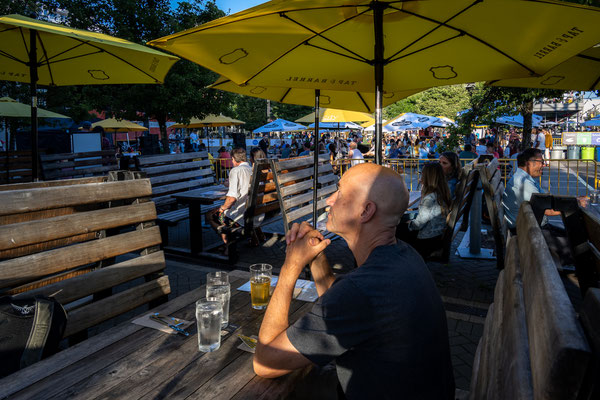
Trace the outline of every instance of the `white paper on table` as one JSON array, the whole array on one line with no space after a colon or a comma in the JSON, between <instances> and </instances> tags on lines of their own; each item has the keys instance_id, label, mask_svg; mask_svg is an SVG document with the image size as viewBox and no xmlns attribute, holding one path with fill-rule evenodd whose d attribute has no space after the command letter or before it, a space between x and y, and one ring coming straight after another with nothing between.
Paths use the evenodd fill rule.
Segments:
<instances>
[{"instance_id":1,"label":"white paper on table","mask_svg":"<svg viewBox=\"0 0 600 400\"><path fill-rule=\"evenodd\" d=\"M318 294L314 282L307 280L302 279L298 279L295 284L294 296L293 297L298 300L309 302L315 302L318 298ZM236 289L242 291L250 292L250 282L249 281L242 285ZM271 287L275 287L279 277L273 276L271 279ZM300 291L296 290L300 288Z\"/></svg>"},{"instance_id":2,"label":"white paper on table","mask_svg":"<svg viewBox=\"0 0 600 400\"><path fill-rule=\"evenodd\" d=\"M132 321L132 323L142 326L159 330L160 331L171 334L177 334L177 332L171 328L158 322L151 320L149 317L155 313L150 313L143 316ZM182 324L177 326L181 328L181 329L185 329L193 323L193 321L189 321L178 319Z\"/></svg>"}]
</instances>

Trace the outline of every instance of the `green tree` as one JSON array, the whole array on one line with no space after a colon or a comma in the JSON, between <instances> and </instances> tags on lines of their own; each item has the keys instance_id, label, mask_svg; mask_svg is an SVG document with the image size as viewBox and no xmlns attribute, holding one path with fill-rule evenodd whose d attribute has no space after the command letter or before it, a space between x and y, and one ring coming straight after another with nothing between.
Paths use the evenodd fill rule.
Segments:
<instances>
[{"instance_id":1,"label":"green tree","mask_svg":"<svg viewBox=\"0 0 600 400\"><path fill-rule=\"evenodd\" d=\"M275 119L279 118L284 119L290 121L294 121L314 111L313 107L297 105L280 103L276 102L271 102L272 113L272 117Z\"/></svg>"},{"instance_id":2,"label":"green tree","mask_svg":"<svg viewBox=\"0 0 600 400\"><path fill-rule=\"evenodd\" d=\"M389 105L383 109L383 118L387 120L394 118L400 114L408 112L416 112L416 98L414 95Z\"/></svg>"},{"instance_id":3,"label":"green tree","mask_svg":"<svg viewBox=\"0 0 600 400\"><path fill-rule=\"evenodd\" d=\"M453 85L449 86L435 87L414 95L415 99L415 112L426 115L435 116L443 116L452 119L456 119L457 113L465 109L469 106L469 95L464 85Z\"/></svg>"},{"instance_id":4,"label":"green tree","mask_svg":"<svg viewBox=\"0 0 600 400\"><path fill-rule=\"evenodd\" d=\"M251 131L267 123L267 116L266 112L267 108L267 100L253 97L238 95L233 95L235 99L232 107L233 117L245 122L244 129Z\"/></svg>"}]
</instances>

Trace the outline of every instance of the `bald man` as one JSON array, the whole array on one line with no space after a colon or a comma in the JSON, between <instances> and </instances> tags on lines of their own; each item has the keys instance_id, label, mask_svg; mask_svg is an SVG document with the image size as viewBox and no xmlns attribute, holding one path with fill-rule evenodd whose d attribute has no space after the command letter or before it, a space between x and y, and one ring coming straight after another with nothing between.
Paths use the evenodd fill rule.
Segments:
<instances>
[{"instance_id":1,"label":"bald man","mask_svg":"<svg viewBox=\"0 0 600 400\"><path fill-rule=\"evenodd\" d=\"M286 236L286 258L275 290L265 313L254 358L254 371L262 377L277 377L311 364L322 366L334 361L341 391L347 399L385 398L454 399L454 385L445 314L440 296L424 261L413 248L395 238L396 227L407 206L408 194L403 178L392 170L373 164L362 164L350 169L340 180L338 190L326 201L330 208L326 229L343 237L347 242L359 267L350 273L335 277L323 252L330 242L306 223L293 226ZM288 315L295 282L303 268L308 263L320 297L311 311L289 327Z\"/></svg>"}]
</instances>

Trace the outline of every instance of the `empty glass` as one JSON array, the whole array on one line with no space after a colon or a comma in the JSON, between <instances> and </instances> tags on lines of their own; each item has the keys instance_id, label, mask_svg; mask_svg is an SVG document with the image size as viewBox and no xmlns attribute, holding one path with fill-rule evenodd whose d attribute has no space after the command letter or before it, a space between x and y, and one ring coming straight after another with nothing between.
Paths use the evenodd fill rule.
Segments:
<instances>
[{"instance_id":1,"label":"empty glass","mask_svg":"<svg viewBox=\"0 0 600 400\"><path fill-rule=\"evenodd\" d=\"M206 296L207 300L218 301L222 304L222 323L221 327L223 328L228 327L230 298L230 286L228 273L223 271L215 271L207 274Z\"/></svg>"}]
</instances>

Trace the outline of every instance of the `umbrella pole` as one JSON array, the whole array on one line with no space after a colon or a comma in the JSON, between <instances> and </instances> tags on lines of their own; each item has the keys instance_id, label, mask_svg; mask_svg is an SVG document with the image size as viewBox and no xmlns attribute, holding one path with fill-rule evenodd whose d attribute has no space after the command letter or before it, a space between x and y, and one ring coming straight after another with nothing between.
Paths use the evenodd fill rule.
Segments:
<instances>
[{"instance_id":1,"label":"umbrella pole","mask_svg":"<svg viewBox=\"0 0 600 400\"><path fill-rule=\"evenodd\" d=\"M388 6L384 3L374 2L372 4L374 23L374 33L375 47L374 51L375 85L376 90L375 97L376 112L375 137L375 163L381 165L382 163L381 157L382 141L382 101L384 70L384 55L383 32L383 19L384 9Z\"/></svg>"},{"instance_id":2,"label":"umbrella pole","mask_svg":"<svg viewBox=\"0 0 600 400\"><path fill-rule=\"evenodd\" d=\"M36 31L31 29L30 30L30 48L29 59L30 81L31 109L31 133L32 159L31 166L32 164L32 180L35 182L39 180L38 173L38 135L37 112L37 83L38 79L37 70L37 54Z\"/></svg>"},{"instance_id":3,"label":"umbrella pole","mask_svg":"<svg viewBox=\"0 0 600 400\"><path fill-rule=\"evenodd\" d=\"M313 225L316 229L317 226L318 210L317 198L318 186L318 169L319 145L318 141L319 135L319 124L320 90L316 88L315 93L315 136L314 134L315 141L314 160L313 183Z\"/></svg>"}]
</instances>

